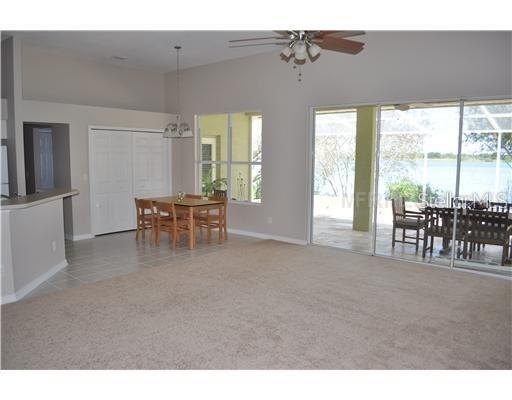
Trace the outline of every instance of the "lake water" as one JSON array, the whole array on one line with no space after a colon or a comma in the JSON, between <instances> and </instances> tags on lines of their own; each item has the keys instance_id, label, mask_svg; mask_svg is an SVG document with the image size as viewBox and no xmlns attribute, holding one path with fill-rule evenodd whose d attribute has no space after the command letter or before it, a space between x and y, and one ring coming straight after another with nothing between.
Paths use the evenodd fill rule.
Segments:
<instances>
[{"instance_id":1,"label":"lake water","mask_svg":"<svg viewBox=\"0 0 512 400\"><path fill-rule=\"evenodd\" d=\"M480 197L487 193L494 193L497 187L497 193L505 193L506 197L512 200L512 168L504 162L501 162L499 178L496 186L496 162L463 161L461 165L460 191L461 195L470 195L476 192ZM423 160L401 161L402 167L407 168L410 179L419 183L426 182L433 188L445 192L454 193L455 189L456 175L456 160L429 160L425 169ZM393 178L392 174L382 175L379 178L379 195L383 196L387 189L388 184L396 182L397 178ZM328 185L317 185L316 188L319 189L319 194L326 195L333 194ZM353 172L348 180L353 183ZM353 192L352 187L349 193Z\"/></svg>"}]
</instances>

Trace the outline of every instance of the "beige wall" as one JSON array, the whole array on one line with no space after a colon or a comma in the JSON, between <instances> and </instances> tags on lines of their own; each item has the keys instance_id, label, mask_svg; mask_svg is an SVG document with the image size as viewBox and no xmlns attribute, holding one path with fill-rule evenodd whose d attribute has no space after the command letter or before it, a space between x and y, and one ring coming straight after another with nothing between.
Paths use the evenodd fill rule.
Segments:
<instances>
[{"instance_id":1,"label":"beige wall","mask_svg":"<svg viewBox=\"0 0 512 400\"><path fill-rule=\"evenodd\" d=\"M105 63L101 63L82 57L75 56L55 49L40 48L27 44L23 44L21 52L22 56L22 81L23 99L118 108L159 112L164 112L164 74L119 67Z\"/></svg>"},{"instance_id":2,"label":"beige wall","mask_svg":"<svg viewBox=\"0 0 512 400\"><path fill-rule=\"evenodd\" d=\"M35 287L38 281L46 280L48 274L55 273L57 269L65 266L66 261L65 254L62 198L42 204L25 208L1 211L2 229L2 301L12 301L17 299L12 296L22 296Z\"/></svg>"},{"instance_id":3,"label":"beige wall","mask_svg":"<svg viewBox=\"0 0 512 400\"><path fill-rule=\"evenodd\" d=\"M4 298L15 293L13 264L11 236L10 219L10 211L0 211L1 225L0 223L1 233L0 241L1 239L1 264L0 268L1 274L1 287L2 303L4 302Z\"/></svg>"},{"instance_id":4,"label":"beige wall","mask_svg":"<svg viewBox=\"0 0 512 400\"><path fill-rule=\"evenodd\" d=\"M23 129L21 116L19 110L19 106L22 100L21 84L22 80L21 67L21 43L19 39L10 37L5 39L1 43L1 50L2 56L1 69L2 97L7 100L7 145L9 177L9 190L11 196L17 193L22 195L25 194L25 181L24 171L17 167L24 164L23 144Z\"/></svg>"},{"instance_id":5,"label":"beige wall","mask_svg":"<svg viewBox=\"0 0 512 400\"><path fill-rule=\"evenodd\" d=\"M318 60L303 67L303 82L297 82L297 72L292 66L281 61L277 52L228 61L194 68L183 71L181 109L184 118L192 123L194 115L246 110L262 110L263 116L263 203L257 206L231 205L229 211L230 227L239 229L303 240L307 239L310 172L309 163L309 111L311 106L348 105L383 102L389 103L435 99L450 99L462 97L492 97L511 96L511 32L370 32L364 38L367 48L357 56L347 55L324 51ZM173 150L175 183L187 191L194 190L194 140L186 139L176 143ZM176 111L174 92L175 76L169 73L166 77L166 110Z\"/></svg>"},{"instance_id":6,"label":"beige wall","mask_svg":"<svg viewBox=\"0 0 512 400\"><path fill-rule=\"evenodd\" d=\"M109 108L65 104L24 100L22 104L22 114L25 122L59 124L69 124L69 135L71 178L71 187L79 190L80 194L71 198L73 213L72 227L74 236L87 235L91 233L90 205L89 176L88 136L88 129L89 125L146 129L163 129L173 117L169 114Z\"/></svg>"}]
</instances>

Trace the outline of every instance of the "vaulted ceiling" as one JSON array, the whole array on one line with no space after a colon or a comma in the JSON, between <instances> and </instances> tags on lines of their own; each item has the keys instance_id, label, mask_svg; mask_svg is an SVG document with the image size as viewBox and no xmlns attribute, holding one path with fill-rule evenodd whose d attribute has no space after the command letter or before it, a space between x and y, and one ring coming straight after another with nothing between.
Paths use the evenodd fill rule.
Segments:
<instances>
[{"instance_id":1,"label":"vaulted ceiling","mask_svg":"<svg viewBox=\"0 0 512 400\"><path fill-rule=\"evenodd\" d=\"M176 69L176 56L175 45L181 45L180 64L182 68L187 68L266 52L279 51L280 47L275 45L234 48L228 48L228 40L273 35L272 31L18 31L12 32L3 32L2 36L9 35L19 36L24 43L64 50L82 56L92 58L98 61L158 72L168 72ZM127 58L121 61L113 57Z\"/></svg>"}]
</instances>

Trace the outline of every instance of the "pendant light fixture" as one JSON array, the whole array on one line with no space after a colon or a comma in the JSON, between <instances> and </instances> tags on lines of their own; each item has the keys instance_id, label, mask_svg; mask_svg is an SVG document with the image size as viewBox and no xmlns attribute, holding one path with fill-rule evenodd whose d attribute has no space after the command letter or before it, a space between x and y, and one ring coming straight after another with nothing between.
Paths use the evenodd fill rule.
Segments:
<instances>
[{"instance_id":1,"label":"pendant light fixture","mask_svg":"<svg viewBox=\"0 0 512 400\"><path fill-rule=\"evenodd\" d=\"M176 122L169 123L164 130L163 135L164 138L183 138L192 137L193 135L192 131L189 126L187 122L181 122L180 105L180 70L179 57L181 46L175 46L177 53L177 59L176 82L177 104L177 109L178 113Z\"/></svg>"}]
</instances>

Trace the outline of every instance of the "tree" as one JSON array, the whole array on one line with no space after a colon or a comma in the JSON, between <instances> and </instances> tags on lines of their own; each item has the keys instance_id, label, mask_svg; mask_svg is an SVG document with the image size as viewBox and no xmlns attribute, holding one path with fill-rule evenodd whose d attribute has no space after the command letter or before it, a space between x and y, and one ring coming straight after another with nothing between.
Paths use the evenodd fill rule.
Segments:
<instances>
[{"instance_id":1,"label":"tree","mask_svg":"<svg viewBox=\"0 0 512 400\"><path fill-rule=\"evenodd\" d=\"M478 132L466 132L464 136L465 143L468 143L476 145L476 150L488 156L492 156L493 159L496 159L497 154L499 133L495 132L494 133L484 132L486 133ZM501 138L501 160L507 164L512 169L512 134L503 134Z\"/></svg>"},{"instance_id":2,"label":"tree","mask_svg":"<svg viewBox=\"0 0 512 400\"><path fill-rule=\"evenodd\" d=\"M335 197L347 197L351 191L353 184L350 178L353 176L355 164L355 137L352 135L330 135L328 136L319 136L316 140L316 151L315 156L316 170L324 184L327 183Z\"/></svg>"},{"instance_id":3,"label":"tree","mask_svg":"<svg viewBox=\"0 0 512 400\"><path fill-rule=\"evenodd\" d=\"M423 150L424 136L420 134L406 133L390 134L381 137L380 146L380 155L379 170L380 176L385 176L389 180L396 180L405 179L409 177L410 170L415 167L415 160L423 156L422 152L417 150Z\"/></svg>"}]
</instances>

